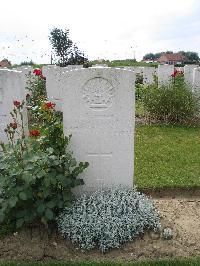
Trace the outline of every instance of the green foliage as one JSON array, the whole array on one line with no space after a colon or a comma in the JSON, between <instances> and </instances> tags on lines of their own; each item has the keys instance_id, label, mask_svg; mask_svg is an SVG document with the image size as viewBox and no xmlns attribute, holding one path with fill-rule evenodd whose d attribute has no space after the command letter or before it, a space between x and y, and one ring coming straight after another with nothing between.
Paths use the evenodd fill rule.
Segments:
<instances>
[{"instance_id":1,"label":"green foliage","mask_svg":"<svg viewBox=\"0 0 200 266\"><path fill-rule=\"evenodd\" d=\"M61 156L55 156L53 148L48 148L44 151L40 149L41 139L35 140L25 140L26 148L22 151L20 147L21 143L17 143L14 147L8 146L4 147L4 154L0 158L0 176L2 191L0 206L1 206L0 215L0 222L2 222L9 217L13 221L17 228L29 223L38 222L38 221L46 225L55 218L59 210L70 204L72 199L71 188L72 188L83 183L81 179L76 179L77 175L83 171L87 167L87 163L80 163L78 166L76 161L69 152Z\"/></svg>"},{"instance_id":2,"label":"green foliage","mask_svg":"<svg viewBox=\"0 0 200 266\"><path fill-rule=\"evenodd\" d=\"M169 85L163 86L157 86L157 84L150 85L147 90L144 99L144 107L151 117L170 123L181 123L191 119L197 114L198 110L198 102L196 98L191 91L184 82L184 78L181 76L176 76Z\"/></svg>"},{"instance_id":3,"label":"green foliage","mask_svg":"<svg viewBox=\"0 0 200 266\"><path fill-rule=\"evenodd\" d=\"M58 224L59 230L64 237L68 237L83 250L90 250L97 246L99 246L100 251L104 252L112 248L119 248L124 242L131 241L148 230L158 231L160 228L160 224L159 217L153 204L145 195L140 193L135 189L129 189L125 187L114 187L108 189L97 191L89 197L84 196L79 199L70 207L66 208L61 214L58 220Z\"/></svg>"},{"instance_id":4,"label":"green foliage","mask_svg":"<svg viewBox=\"0 0 200 266\"><path fill-rule=\"evenodd\" d=\"M72 40L69 37L69 31L68 29L64 30L56 28L55 28L51 30L49 38L51 44L57 58L58 58L58 62L59 66L66 67L64 66L78 64L83 64L88 61L83 52L79 50L76 44L73 44Z\"/></svg>"},{"instance_id":5,"label":"green foliage","mask_svg":"<svg viewBox=\"0 0 200 266\"><path fill-rule=\"evenodd\" d=\"M31 61L24 61L20 63L21 66L25 66L28 65L32 66L36 64L32 61L34 60L29 60Z\"/></svg>"},{"instance_id":6,"label":"green foliage","mask_svg":"<svg viewBox=\"0 0 200 266\"><path fill-rule=\"evenodd\" d=\"M30 107L34 107L38 105L42 101L46 100L46 88L45 86L46 82L45 78L41 78L40 76L34 76L31 74L29 74L27 78L26 89L28 90L31 97L27 97L27 103Z\"/></svg>"},{"instance_id":7,"label":"green foliage","mask_svg":"<svg viewBox=\"0 0 200 266\"><path fill-rule=\"evenodd\" d=\"M136 101L143 101L148 89L148 86L139 84L136 84L135 89L135 97Z\"/></svg>"},{"instance_id":8,"label":"green foliage","mask_svg":"<svg viewBox=\"0 0 200 266\"><path fill-rule=\"evenodd\" d=\"M199 60L199 56L197 52L190 51L184 52L186 51L179 51L178 53L182 54L183 55L187 58L189 62L198 62ZM164 51L166 52L153 53L149 53L144 55L143 60L151 60L153 61L157 59L162 55L167 54L173 54L173 51Z\"/></svg>"},{"instance_id":9,"label":"green foliage","mask_svg":"<svg viewBox=\"0 0 200 266\"><path fill-rule=\"evenodd\" d=\"M64 136L63 129L63 120L62 113L54 109L55 104L47 101L45 85L45 79L40 76L33 77L29 76L29 82L27 88L30 92L30 94L27 98L29 121L31 125L31 129L37 129L38 125L43 136L43 146L44 150L49 147L51 147L54 149L54 153L62 155L65 154L65 146L68 145L69 139Z\"/></svg>"},{"instance_id":10,"label":"green foliage","mask_svg":"<svg viewBox=\"0 0 200 266\"><path fill-rule=\"evenodd\" d=\"M179 51L179 53L184 54L182 55L186 56L190 63L191 62L198 62L199 60L199 56L197 52L189 51L185 52L183 51Z\"/></svg>"},{"instance_id":11,"label":"green foliage","mask_svg":"<svg viewBox=\"0 0 200 266\"><path fill-rule=\"evenodd\" d=\"M59 112L54 111L55 104L45 101L46 97L44 87L45 81L42 75L33 78L29 85L30 94L27 98L29 113L29 122L31 121L32 125L27 138L27 128L24 123L23 110L25 107L25 102L21 103L17 101L13 102L15 106L11 114L13 121L7 126L6 131L9 140L9 144L1 144L3 152L0 156L0 180L2 192L0 202L0 223L7 221L15 228L19 228L30 223L39 222L47 225L54 220L59 211L70 204L73 199L71 189L79 185L83 184L83 180L76 177L88 167L88 163L77 163L68 148L71 136L65 137L63 133L62 118Z\"/></svg>"},{"instance_id":12,"label":"green foliage","mask_svg":"<svg viewBox=\"0 0 200 266\"><path fill-rule=\"evenodd\" d=\"M14 233L16 228L15 227L10 218L11 217L7 217L6 220L5 218L3 224L0 223L0 240L13 233Z\"/></svg>"},{"instance_id":13,"label":"green foliage","mask_svg":"<svg viewBox=\"0 0 200 266\"><path fill-rule=\"evenodd\" d=\"M157 67L158 65L158 63L156 62L152 63L140 62L136 62L135 59L127 59L123 60L114 60L110 61L106 60L107 61L103 61L100 63L107 64L108 64L109 67L116 67L133 66L137 66L146 67L144 66L151 67ZM92 64L97 64L100 62L96 61L92 61Z\"/></svg>"}]
</instances>

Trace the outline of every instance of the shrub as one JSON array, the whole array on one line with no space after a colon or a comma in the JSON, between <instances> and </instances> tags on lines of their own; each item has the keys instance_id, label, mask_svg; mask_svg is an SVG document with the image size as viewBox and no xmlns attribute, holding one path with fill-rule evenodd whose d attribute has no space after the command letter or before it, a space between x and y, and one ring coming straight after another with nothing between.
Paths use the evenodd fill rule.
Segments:
<instances>
[{"instance_id":1,"label":"shrub","mask_svg":"<svg viewBox=\"0 0 200 266\"><path fill-rule=\"evenodd\" d=\"M146 94L146 92L148 88L148 86L139 84L136 84L135 89L135 97L136 101L143 101Z\"/></svg>"},{"instance_id":2,"label":"shrub","mask_svg":"<svg viewBox=\"0 0 200 266\"><path fill-rule=\"evenodd\" d=\"M169 85L163 86L157 86L156 84L149 86L145 94L144 99L144 109L148 112L150 116L166 122L173 123L177 123L184 122L192 118L197 114L198 110L198 103L196 98L191 91L184 82L183 76L176 76Z\"/></svg>"},{"instance_id":3,"label":"shrub","mask_svg":"<svg viewBox=\"0 0 200 266\"><path fill-rule=\"evenodd\" d=\"M9 124L5 130L9 140L9 144L1 144L3 152L0 156L0 180L2 192L0 202L0 223L7 221L9 225L19 228L24 225L39 222L47 225L54 220L60 210L69 205L73 198L71 188L84 183L82 179L77 179L77 177L88 165L88 163L77 163L68 149L68 145L71 137L64 137L63 133L57 136L56 133L61 132L60 121L58 121L53 110L54 104L50 102L43 103L46 108L37 115L41 115L39 120L43 122L48 121L47 125L42 124L29 131L29 137L26 137L26 131L24 123L23 112L25 102L14 101L14 108L11 114L14 121ZM56 150L61 147L61 152Z\"/></svg>"},{"instance_id":4,"label":"shrub","mask_svg":"<svg viewBox=\"0 0 200 266\"><path fill-rule=\"evenodd\" d=\"M138 236L148 230L157 230L160 228L159 217L152 203L145 195L138 192L134 189L130 189L121 187L114 188L95 192L89 197L83 196L79 199L70 207L65 209L60 215L58 219L58 228L60 232L64 237L68 237L83 250L89 250L98 245L101 251L104 252L111 248L119 248L122 243L133 240Z\"/></svg>"}]
</instances>

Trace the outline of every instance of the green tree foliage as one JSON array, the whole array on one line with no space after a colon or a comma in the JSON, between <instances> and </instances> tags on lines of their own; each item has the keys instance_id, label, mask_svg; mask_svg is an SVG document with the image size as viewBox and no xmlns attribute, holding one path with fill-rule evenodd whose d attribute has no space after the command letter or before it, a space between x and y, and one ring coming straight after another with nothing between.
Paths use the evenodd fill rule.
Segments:
<instances>
[{"instance_id":1,"label":"green tree foliage","mask_svg":"<svg viewBox=\"0 0 200 266\"><path fill-rule=\"evenodd\" d=\"M188 51L186 52L182 51L178 52L186 56L190 62L198 62L200 58L199 57L197 52Z\"/></svg>"},{"instance_id":2,"label":"green tree foliage","mask_svg":"<svg viewBox=\"0 0 200 266\"><path fill-rule=\"evenodd\" d=\"M31 61L24 61L20 63L21 66L32 65L36 64L32 61L34 60L29 60Z\"/></svg>"},{"instance_id":3,"label":"green tree foliage","mask_svg":"<svg viewBox=\"0 0 200 266\"><path fill-rule=\"evenodd\" d=\"M143 60L152 60L153 61L159 58L161 55L166 54L171 54L174 52L170 51L165 51L167 52L161 52L153 54L155 53L149 53L144 55Z\"/></svg>"},{"instance_id":4,"label":"green tree foliage","mask_svg":"<svg viewBox=\"0 0 200 266\"><path fill-rule=\"evenodd\" d=\"M186 51L179 51L178 53L182 54L182 55L186 56L189 62L197 62L195 63L199 62L199 56L197 52L190 51L184 52ZM155 54L153 53L149 53L144 55L143 60L151 60L153 61L159 58L161 55L166 54L173 54L173 51L164 51L166 52L155 53Z\"/></svg>"},{"instance_id":5,"label":"green tree foliage","mask_svg":"<svg viewBox=\"0 0 200 266\"><path fill-rule=\"evenodd\" d=\"M64 67L68 65L81 64L83 64L88 61L87 57L85 56L83 52L78 49L77 45L73 43L73 42L69 37L69 31L68 29L64 30L56 28L53 28L50 33L49 39L53 49L56 60L59 66L63 66Z\"/></svg>"}]
</instances>

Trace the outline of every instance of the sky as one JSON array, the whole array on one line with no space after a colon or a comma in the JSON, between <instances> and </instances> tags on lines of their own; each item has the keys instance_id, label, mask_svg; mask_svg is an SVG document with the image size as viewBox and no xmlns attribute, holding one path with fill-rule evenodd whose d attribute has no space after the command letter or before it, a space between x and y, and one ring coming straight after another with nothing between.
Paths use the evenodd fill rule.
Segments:
<instances>
[{"instance_id":1,"label":"sky","mask_svg":"<svg viewBox=\"0 0 200 266\"><path fill-rule=\"evenodd\" d=\"M90 60L99 59L128 59L136 57L137 60L141 60L144 54L151 52L155 53L162 51L171 50L175 52L182 50L187 51L194 51L200 53L200 0L82 0L36 0L32 1L24 0L0 0L1 13L0 18L0 59L7 58L13 64L32 60L36 63L50 63L50 57L52 49L48 37L51 30L55 27L62 29L69 29L70 37L75 44L88 56Z\"/></svg>"}]
</instances>

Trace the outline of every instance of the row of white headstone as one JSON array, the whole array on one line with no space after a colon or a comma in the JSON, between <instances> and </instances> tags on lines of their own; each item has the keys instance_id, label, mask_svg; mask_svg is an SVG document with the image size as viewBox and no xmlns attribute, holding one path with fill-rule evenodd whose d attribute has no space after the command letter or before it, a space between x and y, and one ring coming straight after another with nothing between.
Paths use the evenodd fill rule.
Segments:
<instances>
[{"instance_id":1,"label":"row of white headstone","mask_svg":"<svg viewBox=\"0 0 200 266\"><path fill-rule=\"evenodd\" d=\"M63 112L64 133L67 135L72 134L71 147L78 161L89 161L90 167L80 176L84 179L85 185L79 190L89 193L101 187L106 187L114 185L121 184L131 187L133 183L134 155L134 114L135 110L134 101L135 70L129 68L125 68L91 67L93 68L72 67L62 68L55 66L44 66L42 75L46 76L46 87L48 99L56 103L56 108ZM22 101L25 97L26 74L32 69L24 68L19 70L0 70L0 137L4 142L6 139L4 129L6 124L10 122L10 118L9 114L13 107L13 100ZM160 66L158 69L158 74L163 80L167 76L169 78L173 72L173 66ZM195 75L198 75L198 86L200 86L200 68L194 68Z\"/></svg>"},{"instance_id":2,"label":"row of white headstone","mask_svg":"<svg viewBox=\"0 0 200 266\"><path fill-rule=\"evenodd\" d=\"M89 193L101 187L108 187L114 185L121 184L132 187L133 183L134 143L134 86L135 76L133 72L128 70L109 68L95 68L69 70L56 68L59 74L59 83L55 77L47 76L47 90L49 95L49 84L56 81L54 91L59 92L62 98L62 104L64 131L66 135L72 134L71 147L78 161L88 161L90 164L89 168L82 174L85 184L80 190L80 193ZM6 141L4 129L6 124L10 122L10 112L13 108L13 100L22 101L25 97L25 80L23 71L9 70L0 70L0 89L1 93L0 104L1 140Z\"/></svg>"}]
</instances>

